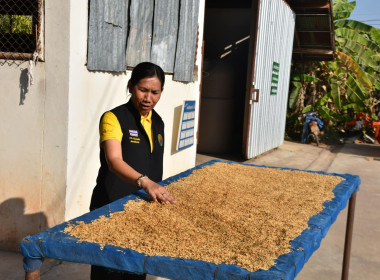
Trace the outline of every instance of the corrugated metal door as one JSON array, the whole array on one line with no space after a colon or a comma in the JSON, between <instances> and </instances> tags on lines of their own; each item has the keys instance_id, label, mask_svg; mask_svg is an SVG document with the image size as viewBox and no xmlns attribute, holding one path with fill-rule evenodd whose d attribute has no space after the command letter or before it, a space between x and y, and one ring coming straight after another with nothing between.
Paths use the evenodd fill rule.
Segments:
<instances>
[{"instance_id":1,"label":"corrugated metal door","mask_svg":"<svg viewBox=\"0 0 380 280\"><path fill-rule=\"evenodd\" d=\"M245 156L248 159L256 156L279 146L283 143L284 139L290 72L294 33L295 21L295 14L283 0L259 0L253 2L252 10L253 14L251 26L251 38L249 60L250 58L247 83L247 93L245 115L244 143L243 147Z\"/></svg>"}]
</instances>

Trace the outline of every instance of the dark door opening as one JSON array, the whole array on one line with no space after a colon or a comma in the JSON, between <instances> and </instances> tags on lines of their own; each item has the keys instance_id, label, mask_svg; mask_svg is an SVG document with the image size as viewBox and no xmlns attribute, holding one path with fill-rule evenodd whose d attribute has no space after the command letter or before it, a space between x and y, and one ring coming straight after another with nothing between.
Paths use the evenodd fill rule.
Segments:
<instances>
[{"instance_id":1,"label":"dark door opening","mask_svg":"<svg viewBox=\"0 0 380 280\"><path fill-rule=\"evenodd\" d=\"M250 40L251 8L251 1L226 1L206 0L204 35L204 51L202 81L198 146L197 149L198 153L218 155L231 155L235 158L242 158L243 130L249 49Z\"/></svg>"}]
</instances>

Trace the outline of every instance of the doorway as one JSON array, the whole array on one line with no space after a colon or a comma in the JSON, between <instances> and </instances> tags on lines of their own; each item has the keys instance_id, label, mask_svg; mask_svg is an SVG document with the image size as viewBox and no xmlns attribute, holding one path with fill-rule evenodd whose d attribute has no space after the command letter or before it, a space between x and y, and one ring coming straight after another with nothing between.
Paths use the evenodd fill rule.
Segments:
<instances>
[{"instance_id":1,"label":"doorway","mask_svg":"<svg viewBox=\"0 0 380 280\"><path fill-rule=\"evenodd\" d=\"M225 155L229 158L238 159L243 159L242 147L243 143L243 131L246 91L250 36L251 14L251 1L206 0L204 35L204 51L200 108L199 134L197 152L217 156Z\"/></svg>"}]
</instances>

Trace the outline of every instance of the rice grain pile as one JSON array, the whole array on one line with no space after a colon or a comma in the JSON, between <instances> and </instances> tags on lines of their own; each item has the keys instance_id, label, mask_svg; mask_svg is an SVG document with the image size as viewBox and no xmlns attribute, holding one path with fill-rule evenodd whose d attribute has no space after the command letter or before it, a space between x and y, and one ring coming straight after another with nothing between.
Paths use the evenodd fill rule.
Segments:
<instances>
[{"instance_id":1,"label":"rice grain pile","mask_svg":"<svg viewBox=\"0 0 380 280\"><path fill-rule=\"evenodd\" d=\"M234 264L251 271L270 268L277 257L289 251L290 241L299 235L307 226L309 218L323 210L323 202L334 197L332 190L344 178L307 172L247 166L238 164L216 163L195 171L189 176L167 186L168 191L178 200L177 204L167 204L153 203L140 200L126 202L125 211L112 213L109 218L103 216L89 224L80 223L68 226L64 231L80 239L78 240L98 243L102 246L108 244L132 249L150 256L167 256L201 260L214 263Z\"/></svg>"}]
</instances>

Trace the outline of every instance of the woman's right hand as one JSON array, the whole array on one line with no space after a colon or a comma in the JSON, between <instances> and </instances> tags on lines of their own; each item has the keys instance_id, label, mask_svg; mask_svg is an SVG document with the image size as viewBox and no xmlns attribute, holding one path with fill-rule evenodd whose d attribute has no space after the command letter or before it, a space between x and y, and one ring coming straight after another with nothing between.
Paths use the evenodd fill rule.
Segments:
<instances>
[{"instance_id":1,"label":"woman's right hand","mask_svg":"<svg viewBox=\"0 0 380 280\"><path fill-rule=\"evenodd\" d=\"M158 201L166 203L175 203L177 202L173 196L168 192L166 188L163 187L151 180L147 177L146 177L141 180L141 186L145 191L147 193L151 196L152 200L156 202Z\"/></svg>"},{"instance_id":2,"label":"woman's right hand","mask_svg":"<svg viewBox=\"0 0 380 280\"><path fill-rule=\"evenodd\" d=\"M111 139L103 142L102 146L104 149L109 170L117 175L122 179L132 184L136 184L136 178L138 178L142 175L130 166L123 160L121 144L118 140ZM147 177L141 178L141 187L151 196L152 200L156 202L158 201L168 203L176 203L175 198L163 187L151 180Z\"/></svg>"}]
</instances>

